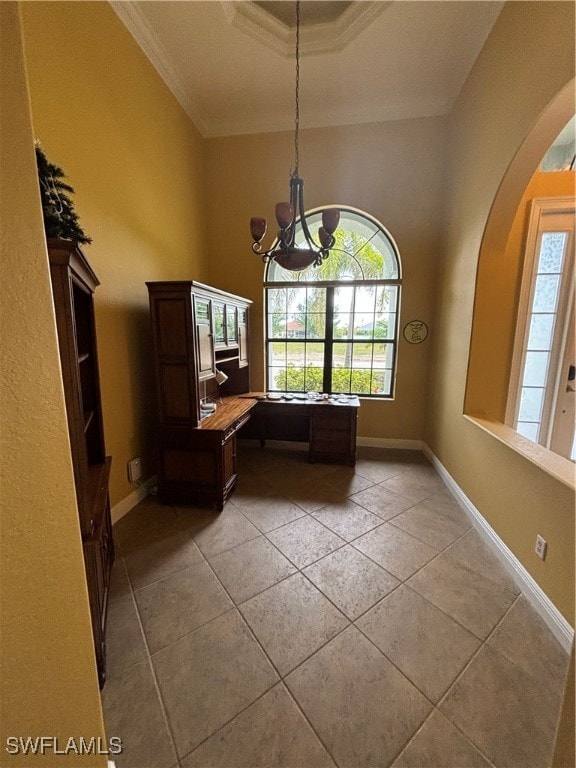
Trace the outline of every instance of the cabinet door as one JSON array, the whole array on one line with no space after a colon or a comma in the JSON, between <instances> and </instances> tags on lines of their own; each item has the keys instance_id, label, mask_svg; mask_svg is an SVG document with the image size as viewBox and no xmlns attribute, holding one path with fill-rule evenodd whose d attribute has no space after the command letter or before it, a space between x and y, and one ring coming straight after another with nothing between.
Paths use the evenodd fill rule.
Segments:
<instances>
[{"instance_id":1,"label":"cabinet door","mask_svg":"<svg viewBox=\"0 0 576 768\"><path fill-rule=\"evenodd\" d=\"M238 333L239 355L239 365L242 367L248 365L249 360L248 357L248 311L244 308L238 308Z\"/></svg>"},{"instance_id":2,"label":"cabinet door","mask_svg":"<svg viewBox=\"0 0 576 768\"><path fill-rule=\"evenodd\" d=\"M233 305L226 305L226 342L228 346L236 346L238 342L237 313L237 308Z\"/></svg>"},{"instance_id":3,"label":"cabinet door","mask_svg":"<svg viewBox=\"0 0 576 768\"><path fill-rule=\"evenodd\" d=\"M224 304L217 302L213 302L212 305L213 329L214 337L214 343L216 348L226 345L225 314L225 309Z\"/></svg>"},{"instance_id":4,"label":"cabinet door","mask_svg":"<svg viewBox=\"0 0 576 768\"><path fill-rule=\"evenodd\" d=\"M93 636L100 686L102 689L105 679L105 633L107 590L106 579L107 575L102 557L101 543L98 538L91 538L83 542L83 550L92 624Z\"/></svg>"},{"instance_id":5,"label":"cabinet door","mask_svg":"<svg viewBox=\"0 0 576 768\"><path fill-rule=\"evenodd\" d=\"M197 352L197 360L199 380L211 378L215 375L214 352L212 331L211 328L211 300L195 297L194 306L196 330Z\"/></svg>"},{"instance_id":6,"label":"cabinet door","mask_svg":"<svg viewBox=\"0 0 576 768\"><path fill-rule=\"evenodd\" d=\"M223 444L222 449L222 464L223 488L226 488L227 484L236 476L236 436L234 432Z\"/></svg>"}]
</instances>

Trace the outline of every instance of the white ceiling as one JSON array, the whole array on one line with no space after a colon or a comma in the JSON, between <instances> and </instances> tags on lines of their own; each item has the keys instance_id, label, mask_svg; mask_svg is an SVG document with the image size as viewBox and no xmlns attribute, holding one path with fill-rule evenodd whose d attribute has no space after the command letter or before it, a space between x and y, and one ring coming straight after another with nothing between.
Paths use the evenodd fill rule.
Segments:
<instances>
[{"instance_id":1,"label":"white ceiling","mask_svg":"<svg viewBox=\"0 0 576 768\"><path fill-rule=\"evenodd\" d=\"M345 3L342 13L335 2L320 3L304 0L300 72L300 123L302 128L352 124L447 114L458 95L502 7L504 2L464 0L405 0ZM294 29L283 21L287 3L278 3L278 19L265 10L269 3L240 2L212 0L145 0L141 2L110 2L114 9L203 135L209 137L292 129L294 125ZM329 5L334 7L334 21L326 20Z\"/></svg>"}]
</instances>

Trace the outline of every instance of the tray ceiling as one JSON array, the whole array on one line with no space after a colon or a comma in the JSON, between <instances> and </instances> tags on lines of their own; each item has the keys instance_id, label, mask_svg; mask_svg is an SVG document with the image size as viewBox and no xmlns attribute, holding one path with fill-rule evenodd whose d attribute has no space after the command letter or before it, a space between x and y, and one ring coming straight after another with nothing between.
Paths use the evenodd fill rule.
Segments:
<instances>
[{"instance_id":1,"label":"tray ceiling","mask_svg":"<svg viewBox=\"0 0 576 768\"><path fill-rule=\"evenodd\" d=\"M342 2L303 0L302 24L300 113L302 127L321 127L423 117L448 113L501 10L503 2L448 0L444 1ZM144 0L140 2L110 2L114 9L204 137L291 130L294 123L294 31L290 16L294 3L204 0Z\"/></svg>"}]
</instances>

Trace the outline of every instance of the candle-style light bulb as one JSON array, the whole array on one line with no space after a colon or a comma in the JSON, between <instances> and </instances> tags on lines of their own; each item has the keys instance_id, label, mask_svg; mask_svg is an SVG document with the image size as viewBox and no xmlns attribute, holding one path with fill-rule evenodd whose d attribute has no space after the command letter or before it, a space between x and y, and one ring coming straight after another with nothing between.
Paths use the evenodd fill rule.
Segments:
<instances>
[{"instance_id":1,"label":"candle-style light bulb","mask_svg":"<svg viewBox=\"0 0 576 768\"><path fill-rule=\"evenodd\" d=\"M322 213L322 220L323 226L327 233L331 235L336 231L339 221L340 213L337 209L331 208L333 209L325 209Z\"/></svg>"},{"instance_id":2,"label":"candle-style light bulb","mask_svg":"<svg viewBox=\"0 0 576 768\"><path fill-rule=\"evenodd\" d=\"M282 230L288 229L294 220L294 209L292 204L288 202L280 202L276 204L275 212L278 224Z\"/></svg>"},{"instance_id":3,"label":"candle-style light bulb","mask_svg":"<svg viewBox=\"0 0 576 768\"><path fill-rule=\"evenodd\" d=\"M253 217L250 221L250 229L253 240L258 243L262 240L266 232L267 226L266 219L262 218Z\"/></svg>"}]
</instances>

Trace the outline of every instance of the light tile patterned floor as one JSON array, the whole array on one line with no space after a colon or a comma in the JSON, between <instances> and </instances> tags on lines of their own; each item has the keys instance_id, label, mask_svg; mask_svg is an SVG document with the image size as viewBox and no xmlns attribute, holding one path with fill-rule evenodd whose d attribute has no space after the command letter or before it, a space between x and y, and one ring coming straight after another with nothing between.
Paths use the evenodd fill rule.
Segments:
<instances>
[{"instance_id":1,"label":"light tile patterned floor","mask_svg":"<svg viewBox=\"0 0 576 768\"><path fill-rule=\"evenodd\" d=\"M356 468L308 462L305 450L261 448L241 445L238 486L221 514L205 508L163 506L149 496L114 526L118 552L113 574L108 623L108 679L102 695L108 736L121 737L125 751L114 758L118 768L437 768L544 768L549 764L568 662L567 655L475 531L432 467L416 452L359 448Z\"/></svg>"}]
</instances>

